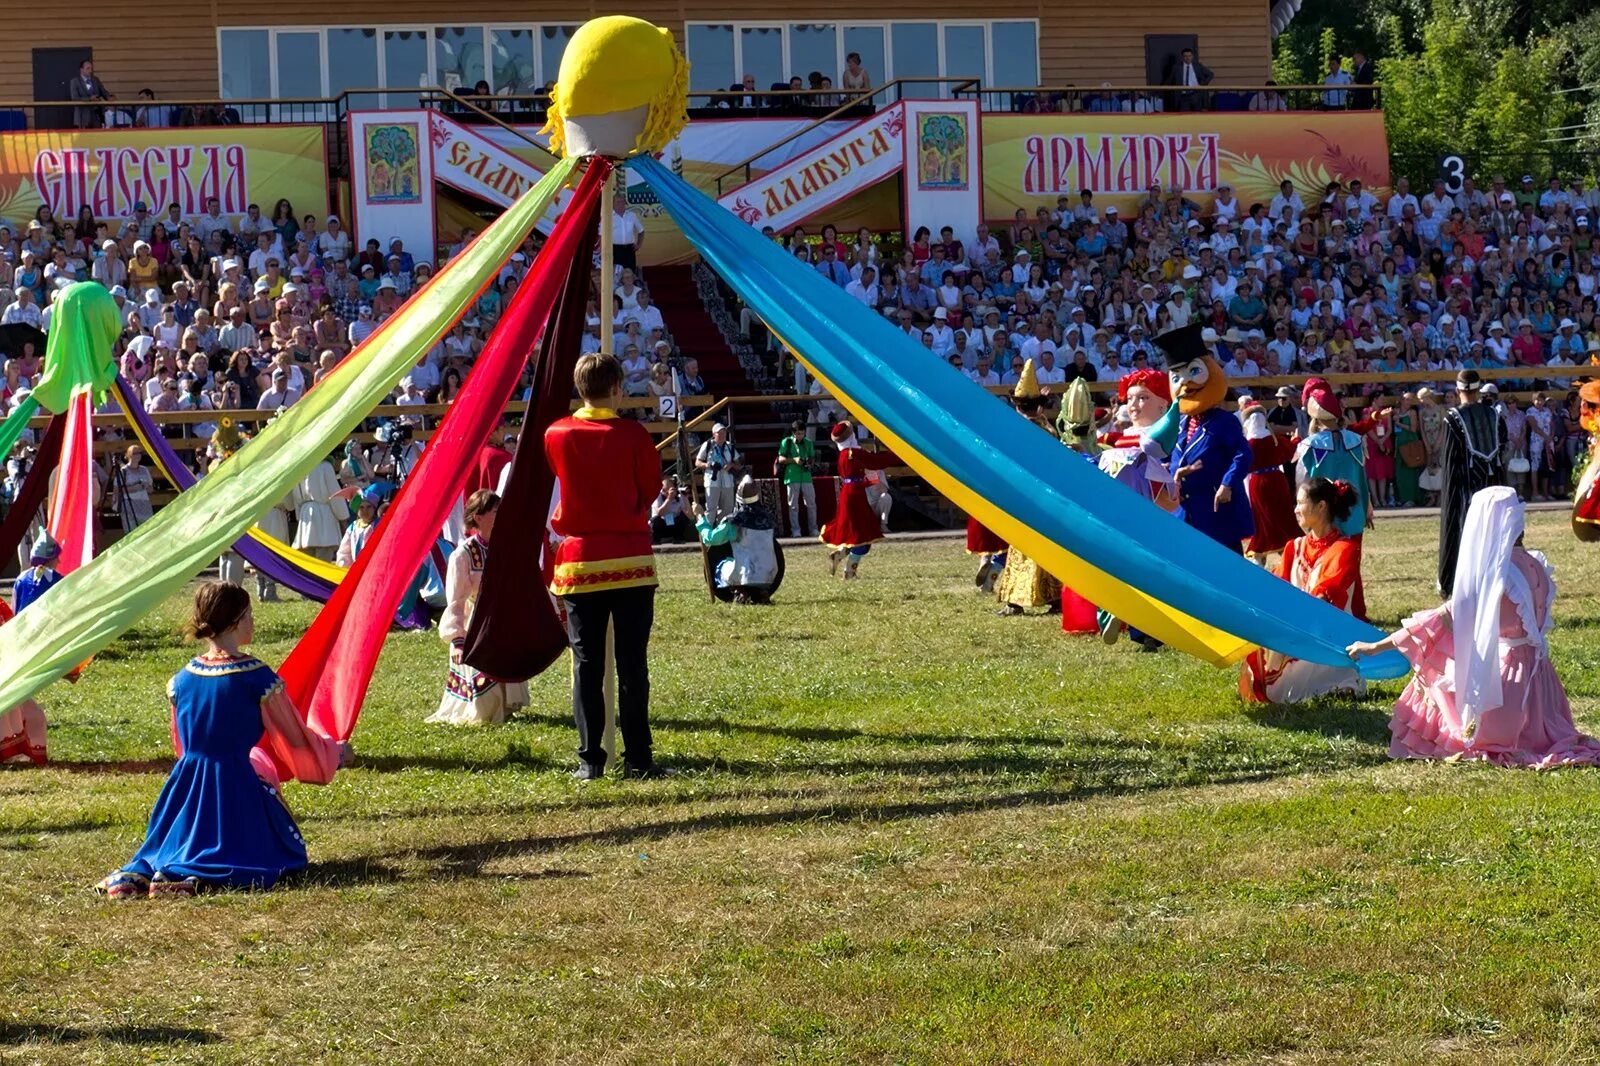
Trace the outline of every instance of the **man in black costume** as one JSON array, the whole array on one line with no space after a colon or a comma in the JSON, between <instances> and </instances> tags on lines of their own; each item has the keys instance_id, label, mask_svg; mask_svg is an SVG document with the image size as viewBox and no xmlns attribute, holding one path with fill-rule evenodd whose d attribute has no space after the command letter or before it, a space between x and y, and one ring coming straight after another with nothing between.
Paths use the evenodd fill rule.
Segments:
<instances>
[{"instance_id":1,"label":"man in black costume","mask_svg":"<svg viewBox=\"0 0 1600 1066\"><path fill-rule=\"evenodd\" d=\"M1461 535L1472 496L1484 487L1505 484L1506 430L1501 415L1492 403L1483 402L1480 375L1468 368L1459 374L1456 383L1458 405L1445 413L1445 435L1441 470L1442 478L1439 552L1437 579L1439 593L1446 598L1451 597Z\"/></svg>"}]
</instances>

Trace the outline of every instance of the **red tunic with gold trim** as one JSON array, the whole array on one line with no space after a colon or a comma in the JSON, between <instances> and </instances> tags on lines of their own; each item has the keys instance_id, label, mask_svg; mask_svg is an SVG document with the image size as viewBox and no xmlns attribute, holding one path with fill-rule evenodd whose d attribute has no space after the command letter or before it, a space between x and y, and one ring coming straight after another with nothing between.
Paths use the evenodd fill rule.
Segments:
<instances>
[{"instance_id":1,"label":"red tunic with gold trim","mask_svg":"<svg viewBox=\"0 0 1600 1066\"><path fill-rule=\"evenodd\" d=\"M1294 515L1294 492L1281 466L1294 459L1298 441L1290 435L1269 434L1249 441L1252 454L1251 472L1247 475L1245 483L1254 518L1254 532L1246 542L1245 551L1251 554L1264 554L1282 550L1287 543L1302 534Z\"/></svg>"},{"instance_id":2,"label":"red tunic with gold trim","mask_svg":"<svg viewBox=\"0 0 1600 1066\"><path fill-rule=\"evenodd\" d=\"M639 422L619 418L610 409L583 407L572 416L555 422L544 433L544 453L560 485L560 497L549 526L561 538L549 589L556 596L657 585L649 521L651 504L659 492L660 461L648 432Z\"/></svg>"},{"instance_id":3,"label":"red tunic with gold trim","mask_svg":"<svg viewBox=\"0 0 1600 1066\"><path fill-rule=\"evenodd\" d=\"M838 549L867 545L883 537L881 520L868 498L865 475L868 470L882 470L899 464L899 460L887 452L868 452L860 448L849 448L840 452L837 467L840 489L837 508L833 518L821 531L821 540L831 548Z\"/></svg>"},{"instance_id":4,"label":"red tunic with gold trim","mask_svg":"<svg viewBox=\"0 0 1600 1066\"><path fill-rule=\"evenodd\" d=\"M992 555L1004 552L1008 549L1007 543L974 518L969 516L966 525L966 551L970 554Z\"/></svg>"}]
</instances>

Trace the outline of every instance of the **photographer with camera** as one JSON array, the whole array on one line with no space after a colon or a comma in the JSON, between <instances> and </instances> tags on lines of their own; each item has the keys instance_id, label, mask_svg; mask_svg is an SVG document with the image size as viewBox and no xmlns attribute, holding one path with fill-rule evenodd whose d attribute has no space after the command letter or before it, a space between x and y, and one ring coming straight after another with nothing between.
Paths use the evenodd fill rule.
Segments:
<instances>
[{"instance_id":1,"label":"photographer with camera","mask_svg":"<svg viewBox=\"0 0 1600 1066\"><path fill-rule=\"evenodd\" d=\"M813 476L816 459L814 442L807 436L805 420L797 419L791 425L791 435L781 441L776 461L777 471L785 490L789 517L789 536L801 536L800 503L804 500L807 525L806 536L818 537L817 503Z\"/></svg>"},{"instance_id":2,"label":"photographer with camera","mask_svg":"<svg viewBox=\"0 0 1600 1066\"><path fill-rule=\"evenodd\" d=\"M704 507L705 513L713 526L734 510L735 490L742 467L742 456L729 441L727 426L719 421L713 425L711 439L701 444L695 460L696 469L704 471L706 496Z\"/></svg>"},{"instance_id":3,"label":"photographer with camera","mask_svg":"<svg viewBox=\"0 0 1600 1066\"><path fill-rule=\"evenodd\" d=\"M652 542L658 544L666 542L689 543L694 539L694 528L690 518L690 504L681 490L676 475L668 475L662 479L661 490L651 507Z\"/></svg>"}]
</instances>

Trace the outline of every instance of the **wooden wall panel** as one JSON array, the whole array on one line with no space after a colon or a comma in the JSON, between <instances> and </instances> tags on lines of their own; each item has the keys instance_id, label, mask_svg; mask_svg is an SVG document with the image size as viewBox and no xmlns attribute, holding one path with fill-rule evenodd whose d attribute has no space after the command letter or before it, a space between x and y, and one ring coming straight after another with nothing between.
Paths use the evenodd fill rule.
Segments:
<instances>
[{"instance_id":1,"label":"wooden wall panel","mask_svg":"<svg viewBox=\"0 0 1600 1066\"><path fill-rule=\"evenodd\" d=\"M898 19L1038 18L1041 22L1040 59L1042 81L1052 85L1135 84L1143 80L1145 34L1197 33L1202 61L1214 70L1219 82L1254 83L1268 76L1270 61L1266 0L1177 0L1157 6L1100 0L1070 5L1032 0L996 0L977 9L959 0L924 0L913 7L864 10L857 0L812 0L802 8L808 21L839 21L853 18ZM259 25L264 20L254 9L210 1L148 0L130 22L126 4L109 0L84 0L65 21L48 5L24 5L12 14L0 53L0 100L22 100L31 96L31 47L87 45L94 49L98 71L113 92L126 99L147 85L166 98L215 96L218 85L216 33L219 18L230 25ZM793 20L798 8L786 0L686 4L681 0L633 0L628 12L673 28L681 37L684 20ZM587 0L559 5L521 0L477 0L450 10L450 23L580 21L616 7ZM345 25L430 25L439 20L441 8L431 0L346 0L337 7L336 20ZM336 16L325 0L281 0L262 10L276 26L323 25ZM995 84L1016 84L1011 77L996 77Z\"/></svg>"}]
</instances>

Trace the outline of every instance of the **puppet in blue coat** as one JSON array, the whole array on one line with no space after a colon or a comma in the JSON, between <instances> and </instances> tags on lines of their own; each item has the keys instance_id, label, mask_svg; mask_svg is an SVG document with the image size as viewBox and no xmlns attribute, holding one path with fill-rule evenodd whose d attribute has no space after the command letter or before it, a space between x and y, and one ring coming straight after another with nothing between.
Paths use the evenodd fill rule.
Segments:
<instances>
[{"instance_id":1,"label":"puppet in blue coat","mask_svg":"<svg viewBox=\"0 0 1600 1066\"><path fill-rule=\"evenodd\" d=\"M1169 448L1169 466L1180 487L1181 516L1189 525L1237 553L1242 551L1242 542L1254 533L1253 517L1244 482L1252 467L1252 452L1238 418L1222 407L1227 391L1227 380L1219 363L1206 349L1198 323L1162 334L1155 340L1166 354L1176 417L1168 419L1168 439L1160 442Z\"/></svg>"}]
</instances>

